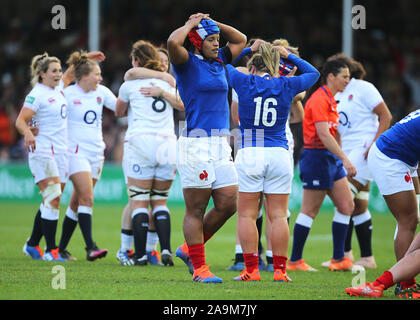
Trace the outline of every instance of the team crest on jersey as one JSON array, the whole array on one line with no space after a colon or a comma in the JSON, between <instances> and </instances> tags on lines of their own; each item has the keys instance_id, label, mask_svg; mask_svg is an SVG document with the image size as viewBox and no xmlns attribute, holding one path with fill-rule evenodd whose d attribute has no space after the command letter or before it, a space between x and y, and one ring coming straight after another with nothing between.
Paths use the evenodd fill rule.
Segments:
<instances>
[{"instance_id":1,"label":"team crest on jersey","mask_svg":"<svg viewBox=\"0 0 420 320\"><path fill-rule=\"evenodd\" d=\"M204 171L199 175L200 180L203 180L208 181L208 172L207 174L206 170L202 170Z\"/></svg>"},{"instance_id":2,"label":"team crest on jersey","mask_svg":"<svg viewBox=\"0 0 420 320\"><path fill-rule=\"evenodd\" d=\"M77 99L73 101L73 104L77 105L81 105L82 104L80 100Z\"/></svg>"},{"instance_id":3,"label":"team crest on jersey","mask_svg":"<svg viewBox=\"0 0 420 320\"><path fill-rule=\"evenodd\" d=\"M48 102L53 103L55 102L55 99L51 97L51 98L48 99Z\"/></svg>"},{"instance_id":4,"label":"team crest on jersey","mask_svg":"<svg viewBox=\"0 0 420 320\"><path fill-rule=\"evenodd\" d=\"M350 94L348 97L348 101L352 101L353 99L353 94Z\"/></svg>"},{"instance_id":5,"label":"team crest on jersey","mask_svg":"<svg viewBox=\"0 0 420 320\"><path fill-rule=\"evenodd\" d=\"M101 97L97 97L97 103L100 104L102 103L102 98Z\"/></svg>"}]
</instances>

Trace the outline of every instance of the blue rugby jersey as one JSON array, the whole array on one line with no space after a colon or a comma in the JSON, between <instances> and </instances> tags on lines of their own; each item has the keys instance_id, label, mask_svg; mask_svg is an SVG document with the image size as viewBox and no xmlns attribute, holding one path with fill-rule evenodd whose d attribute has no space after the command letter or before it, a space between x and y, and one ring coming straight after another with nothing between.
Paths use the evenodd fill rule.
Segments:
<instances>
[{"instance_id":1,"label":"blue rugby jersey","mask_svg":"<svg viewBox=\"0 0 420 320\"><path fill-rule=\"evenodd\" d=\"M228 93L227 75L224 65L218 61L210 60L205 60L201 57L189 52L189 59L185 64L179 65L172 65L175 73L178 88L180 95L185 107L186 121L186 127L182 133L183 136L193 136L229 135L229 116ZM231 59L229 47L219 48L218 58L225 64L229 63Z\"/></svg>"},{"instance_id":2,"label":"blue rugby jersey","mask_svg":"<svg viewBox=\"0 0 420 320\"><path fill-rule=\"evenodd\" d=\"M410 166L415 167L420 159L420 109L415 110L394 125L386 131L377 139L376 144L380 151L392 159L397 159L402 161Z\"/></svg>"},{"instance_id":3,"label":"blue rugby jersey","mask_svg":"<svg viewBox=\"0 0 420 320\"><path fill-rule=\"evenodd\" d=\"M306 90L314 84L319 77L319 73L312 65L292 54L290 54L288 59L296 65L302 73L300 76L292 77L282 77L276 78L266 75L262 77L254 75L246 75L238 71L231 65L227 66L229 73L229 85L238 93L239 115L240 123L239 127L242 138L238 142L238 148L259 146L264 147L282 147L288 150L285 128L289 113L291 103L294 97L299 93Z\"/></svg>"}]
</instances>

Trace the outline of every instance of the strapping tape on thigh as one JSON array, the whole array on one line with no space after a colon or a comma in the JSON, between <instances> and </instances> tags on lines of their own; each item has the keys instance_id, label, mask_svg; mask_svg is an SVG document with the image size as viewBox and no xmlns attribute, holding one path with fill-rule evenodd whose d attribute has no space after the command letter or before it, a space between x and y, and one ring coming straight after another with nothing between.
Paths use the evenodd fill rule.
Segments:
<instances>
[{"instance_id":1,"label":"strapping tape on thigh","mask_svg":"<svg viewBox=\"0 0 420 320\"><path fill-rule=\"evenodd\" d=\"M153 189L151 190L150 199L153 200L164 200L168 199L169 192L169 188L168 190L159 190Z\"/></svg>"},{"instance_id":2,"label":"strapping tape on thigh","mask_svg":"<svg viewBox=\"0 0 420 320\"><path fill-rule=\"evenodd\" d=\"M364 200L369 200L369 192L367 191L360 191L360 192L356 194L355 199Z\"/></svg>"},{"instance_id":3,"label":"strapping tape on thigh","mask_svg":"<svg viewBox=\"0 0 420 320\"><path fill-rule=\"evenodd\" d=\"M128 196L131 200L141 201L145 201L150 200L151 189L142 189L135 186L131 186L127 188L127 192Z\"/></svg>"},{"instance_id":4,"label":"strapping tape on thigh","mask_svg":"<svg viewBox=\"0 0 420 320\"><path fill-rule=\"evenodd\" d=\"M349 184L352 195L353 200L357 195L359 192L356 186L354 186L350 181Z\"/></svg>"}]
</instances>

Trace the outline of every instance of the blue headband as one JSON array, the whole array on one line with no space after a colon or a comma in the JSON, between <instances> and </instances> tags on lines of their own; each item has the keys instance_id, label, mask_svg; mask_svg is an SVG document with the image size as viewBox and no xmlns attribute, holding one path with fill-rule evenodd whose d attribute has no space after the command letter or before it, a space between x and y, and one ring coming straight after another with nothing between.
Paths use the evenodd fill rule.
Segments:
<instances>
[{"instance_id":1,"label":"blue headband","mask_svg":"<svg viewBox=\"0 0 420 320\"><path fill-rule=\"evenodd\" d=\"M220 30L216 23L212 20L208 19L202 19L198 25L197 27L190 31L188 35L189 39L194 46L199 50L201 50L202 42L209 36L215 34L219 34Z\"/></svg>"}]
</instances>

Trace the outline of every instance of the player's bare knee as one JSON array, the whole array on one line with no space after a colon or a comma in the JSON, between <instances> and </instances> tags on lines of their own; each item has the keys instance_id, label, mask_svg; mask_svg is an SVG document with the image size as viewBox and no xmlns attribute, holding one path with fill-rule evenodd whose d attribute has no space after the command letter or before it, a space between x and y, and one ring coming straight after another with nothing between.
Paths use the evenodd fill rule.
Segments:
<instances>
[{"instance_id":1,"label":"player's bare knee","mask_svg":"<svg viewBox=\"0 0 420 320\"><path fill-rule=\"evenodd\" d=\"M93 193L89 193L81 196L79 196L78 203L79 206L84 206L91 207L93 206L94 198Z\"/></svg>"},{"instance_id":2,"label":"player's bare knee","mask_svg":"<svg viewBox=\"0 0 420 320\"><path fill-rule=\"evenodd\" d=\"M398 219L398 228L402 230L405 230L410 232L415 233L418 223L418 218L417 214L410 214L412 215L408 215L401 217L401 215Z\"/></svg>"},{"instance_id":3,"label":"player's bare knee","mask_svg":"<svg viewBox=\"0 0 420 320\"><path fill-rule=\"evenodd\" d=\"M345 202L344 202L338 205L337 206L337 210L344 215L352 215L353 211L354 213L355 206L353 200Z\"/></svg>"},{"instance_id":4,"label":"player's bare knee","mask_svg":"<svg viewBox=\"0 0 420 320\"><path fill-rule=\"evenodd\" d=\"M215 208L220 212L222 212L225 217L231 217L237 210L236 202L232 203L227 202L220 205L220 204Z\"/></svg>"}]
</instances>

